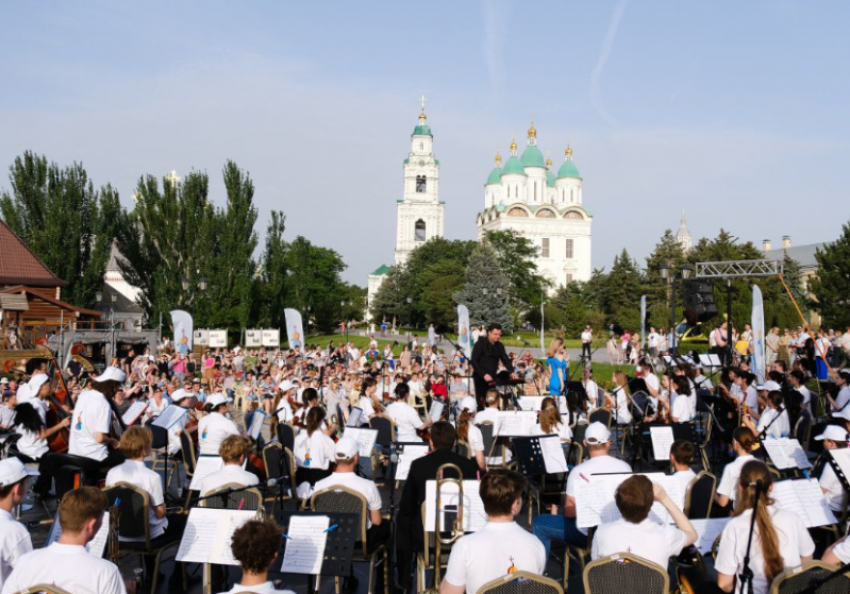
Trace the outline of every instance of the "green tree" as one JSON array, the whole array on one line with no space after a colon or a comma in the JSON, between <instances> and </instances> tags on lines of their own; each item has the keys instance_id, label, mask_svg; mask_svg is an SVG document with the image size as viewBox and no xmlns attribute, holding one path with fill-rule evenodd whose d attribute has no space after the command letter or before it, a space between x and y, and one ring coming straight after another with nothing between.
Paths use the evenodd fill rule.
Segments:
<instances>
[{"instance_id":1,"label":"green tree","mask_svg":"<svg viewBox=\"0 0 850 594\"><path fill-rule=\"evenodd\" d=\"M381 285L372 301L369 305L371 314L377 321L399 319L406 310L406 294L405 289L402 284L403 271L400 266L392 266L387 273Z\"/></svg>"},{"instance_id":2,"label":"green tree","mask_svg":"<svg viewBox=\"0 0 850 594\"><path fill-rule=\"evenodd\" d=\"M47 157L28 151L16 158L10 169L11 194L4 190L0 195L0 216L57 277L69 283L63 292L63 299L79 306L90 308L96 306L95 293L103 287L105 271L120 214L119 193L108 184L96 190L81 162L61 169L56 163L48 163Z\"/></svg>"},{"instance_id":3,"label":"green tree","mask_svg":"<svg viewBox=\"0 0 850 594\"><path fill-rule=\"evenodd\" d=\"M323 332L333 331L342 320L341 299L346 293L346 286L339 276L347 267L338 253L331 249L316 246L301 235L287 246L288 271L287 306L297 309L301 312L305 322L305 333L311 331L308 327Z\"/></svg>"},{"instance_id":4,"label":"green tree","mask_svg":"<svg viewBox=\"0 0 850 594\"><path fill-rule=\"evenodd\" d=\"M420 278L421 284L425 318L429 323L433 323L437 331L442 333L455 331L457 323L457 315L456 304L453 296L464 288L466 281L465 268L456 260L443 259L425 269Z\"/></svg>"},{"instance_id":5,"label":"green tree","mask_svg":"<svg viewBox=\"0 0 850 594\"><path fill-rule=\"evenodd\" d=\"M454 296L456 302L468 306L471 326L498 323L502 325L504 332L508 334L513 332L513 321L510 311L509 279L500 266L498 257L493 249L487 242L483 242L473 250L466 268L466 286Z\"/></svg>"},{"instance_id":6,"label":"green tree","mask_svg":"<svg viewBox=\"0 0 850 594\"><path fill-rule=\"evenodd\" d=\"M262 263L254 280L255 298L252 318L262 327L281 328L285 326L284 310L286 307L288 266L287 247L284 237L285 227L285 214L280 211L271 211L265 239L265 248L261 257Z\"/></svg>"},{"instance_id":7,"label":"green tree","mask_svg":"<svg viewBox=\"0 0 850 594\"><path fill-rule=\"evenodd\" d=\"M817 275L811 280L810 288L814 297L813 307L819 312L822 317L823 325L836 328L845 328L850 326L850 222L843 225L841 234L836 241L826 244L815 252L818 265Z\"/></svg>"},{"instance_id":8,"label":"green tree","mask_svg":"<svg viewBox=\"0 0 850 594\"><path fill-rule=\"evenodd\" d=\"M609 322L617 323L624 328L636 330L640 330L640 310L639 305L643 287L642 276L637 264L625 249L614 259L611 271L607 276L605 284L605 292L602 299L602 307Z\"/></svg>"},{"instance_id":9,"label":"green tree","mask_svg":"<svg viewBox=\"0 0 850 594\"><path fill-rule=\"evenodd\" d=\"M512 229L502 231L486 231L484 238L496 252L501 267L508 277L513 306L519 310L526 310L539 311L539 306L542 296L548 287L548 283L542 275L537 274L537 266L536 261L539 256L539 251L532 241Z\"/></svg>"}]
</instances>

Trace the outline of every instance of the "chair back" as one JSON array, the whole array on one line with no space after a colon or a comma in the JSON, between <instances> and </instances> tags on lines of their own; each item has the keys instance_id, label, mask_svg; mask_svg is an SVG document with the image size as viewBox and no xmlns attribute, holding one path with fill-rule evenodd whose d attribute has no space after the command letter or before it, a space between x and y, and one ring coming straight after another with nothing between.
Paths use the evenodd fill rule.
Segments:
<instances>
[{"instance_id":1,"label":"chair back","mask_svg":"<svg viewBox=\"0 0 850 594\"><path fill-rule=\"evenodd\" d=\"M282 446L278 443L269 443L262 451L262 455L267 477L271 479L280 479L288 476L288 469L285 464L285 459Z\"/></svg>"},{"instance_id":2,"label":"chair back","mask_svg":"<svg viewBox=\"0 0 850 594\"><path fill-rule=\"evenodd\" d=\"M363 554L366 555L366 546L367 518L369 513L366 499L362 494L342 485L334 485L316 492L312 496L310 500L310 509L317 512L330 513L340 513L357 514L360 527L360 533L357 541L361 543L363 548Z\"/></svg>"},{"instance_id":3,"label":"chair back","mask_svg":"<svg viewBox=\"0 0 850 594\"><path fill-rule=\"evenodd\" d=\"M370 427L377 430L376 443L386 448L389 448L394 440L393 421L388 417L381 415L375 415L369 422Z\"/></svg>"},{"instance_id":4,"label":"chair back","mask_svg":"<svg viewBox=\"0 0 850 594\"><path fill-rule=\"evenodd\" d=\"M495 427L491 421L487 421L477 425L477 426L481 432L484 445L484 454L489 456L493 447L496 437L494 437Z\"/></svg>"},{"instance_id":5,"label":"chair back","mask_svg":"<svg viewBox=\"0 0 850 594\"><path fill-rule=\"evenodd\" d=\"M559 583L551 579L525 571L517 571L496 579L483 585L476 594L563 594L563 589Z\"/></svg>"},{"instance_id":6,"label":"chair back","mask_svg":"<svg viewBox=\"0 0 850 594\"><path fill-rule=\"evenodd\" d=\"M610 430L613 420L613 413L609 410L605 408L598 408L591 412L588 418L588 424L591 424L595 422L599 422L606 426Z\"/></svg>"},{"instance_id":7,"label":"chair back","mask_svg":"<svg viewBox=\"0 0 850 594\"><path fill-rule=\"evenodd\" d=\"M771 586L770 594L798 594L835 571L838 567L819 561L810 561L798 567L780 573L774 580ZM845 573L832 579L815 590L815 594L850 594L850 577Z\"/></svg>"},{"instance_id":8,"label":"chair back","mask_svg":"<svg viewBox=\"0 0 850 594\"><path fill-rule=\"evenodd\" d=\"M292 425L285 423L278 423L278 438L280 445L290 450L294 450L295 434L295 430Z\"/></svg>"},{"instance_id":9,"label":"chair back","mask_svg":"<svg viewBox=\"0 0 850 594\"><path fill-rule=\"evenodd\" d=\"M585 594L625 594L638 591L636 585L640 585L639 591L643 594L667 594L669 590L669 578L666 569L639 557L626 553L619 553L592 561L585 568L583 574L584 590Z\"/></svg>"},{"instance_id":10,"label":"chair back","mask_svg":"<svg viewBox=\"0 0 850 594\"><path fill-rule=\"evenodd\" d=\"M168 446L168 430L157 425L149 424L147 427L151 430L152 436L152 443L151 448L154 450L159 450Z\"/></svg>"},{"instance_id":11,"label":"chair back","mask_svg":"<svg viewBox=\"0 0 850 594\"><path fill-rule=\"evenodd\" d=\"M455 453L459 455L468 459L471 459L472 448L468 442L462 440L458 440L454 449Z\"/></svg>"},{"instance_id":12,"label":"chair back","mask_svg":"<svg viewBox=\"0 0 850 594\"><path fill-rule=\"evenodd\" d=\"M812 426L812 420L810 416L806 414L801 414L796 422L794 429L794 436L799 442L804 450L808 451Z\"/></svg>"},{"instance_id":13,"label":"chair back","mask_svg":"<svg viewBox=\"0 0 850 594\"><path fill-rule=\"evenodd\" d=\"M131 484L124 482L120 482L104 490L109 506L113 506L116 501L120 500L118 507L118 536L126 538L143 538L148 546L150 542L149 514L150 502L148 493Z\"/></svg>"},{"instance_id":14,"label":"chair back","mask_svg":"<svg viewBox=\"0 0 850 594\"><path fill-rule=\"evenodd\" d=\"M231 510L258 510L262 509L263 503L263 498L258 488L243 489L236 492L230 492L235 488L240 489L245 486L235 483L229 483L209 493L202 494L204 498L200 501L200 505L207 508Z\"/></svg>"},{"instance_id":15,"label":"chair back","mask_svg":"<svg viewBox=\"0 0 850 594\"><path fill-rule=\"evenodd\" d=\"M16 594L70 594L68 591L54 585L41 584L37 584L20 591L13 593Z\"/></svg>"},{"instance_id":16,"label":"chair back","mask_svg":"<svg viewBox=\"0 0 850 594\"><path fill-rule=\"evenodd\" d=\"M193 476L196 466L197 455L195 449L195 444L187 432L183 431L180 433L181 451L182 457L186 473L189 477Z\"/></svg>"},{"instance_id":17,"label":"chair back","mask_svg":"<svg viewBox=\"0 0 850 594\"><path fill-rule=\"evenodd\" d=\"M712 474L706 471L702 471L689 483L685 496L684 512L687 517L691 519L706 519L710 518L716 487L716 477Z\"/></svg>"}]
</instances>

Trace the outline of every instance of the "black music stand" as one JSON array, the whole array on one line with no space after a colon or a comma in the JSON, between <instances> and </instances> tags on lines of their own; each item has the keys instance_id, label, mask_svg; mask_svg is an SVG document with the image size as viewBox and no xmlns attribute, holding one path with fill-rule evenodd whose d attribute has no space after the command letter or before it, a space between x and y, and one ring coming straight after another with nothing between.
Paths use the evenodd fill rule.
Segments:
<instances>
[{"instance_id":1,"label":"black music stand","mask_svg":"<svg viewBox=\"0 0 850 594\"><path fill-rule=\"evenodd\" d=\"M514 457L518 464L518 469L521 474L531 477L539 476L546 474L545 462L542 453L539 436L531 436L527 437L513 437L512 440L514 448Z\"/></svg>"}]
</instances>

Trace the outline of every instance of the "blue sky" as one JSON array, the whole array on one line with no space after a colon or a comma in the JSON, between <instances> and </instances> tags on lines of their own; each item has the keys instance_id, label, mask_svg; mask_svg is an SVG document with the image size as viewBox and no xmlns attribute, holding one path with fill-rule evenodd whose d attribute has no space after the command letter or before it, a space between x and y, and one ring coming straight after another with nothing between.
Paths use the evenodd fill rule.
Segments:
<instances>
[{"instance_id":1,"label":"blue sky","mask_svg":"<svg viewBox=\"0 0 850 594\"><path fill-rule=\"evenodd\" d=\"M427 2L21 2L0 4L0 165L4 168L28 148L62 164L81 160L96 183L113 182L127 205L138 176L199 169L211 173L214 201L223 202L219 172L226 159L233 159L254 177L262 233L271 208L285 211L289 238L300 234L340 252L349 266L345 279L364 285L367 272L393 259L396 200L402 196L402 169L422 92L428 96L428 113L441 166L441 199L446 201L446 237L474 238L476 212L483 207L483 185L497 149L506 154L513 133L521 145L532 113L542 150L560 162L568 138L584 180L584 205L594 213L593 266L606 267L623 247L642 261L666 228L676 229L683 208L694 236L714 236L722 226L746 241L791 235L795 245L833 239L847 220L850 78L849 4L840 2L686 2L667 0L529 2L453 0ZM4 173L0 187L10 188Z\"/></svg>"}]
</instances>

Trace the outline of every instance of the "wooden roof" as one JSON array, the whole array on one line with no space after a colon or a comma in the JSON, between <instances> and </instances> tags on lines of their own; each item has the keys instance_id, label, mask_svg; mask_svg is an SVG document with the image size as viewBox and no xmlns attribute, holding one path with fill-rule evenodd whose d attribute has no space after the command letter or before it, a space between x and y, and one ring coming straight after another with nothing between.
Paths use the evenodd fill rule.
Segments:
<instances>
[{"instance_id":1,"label":"wooden roof","mask_svg":"<svg viewBox=\"0 0 850 594\"><path fill-rule=\"evenodd\" d=\"M42 291L29 287L17 285L19 286L0 288L0 293L5 294L26 294L29 303L34 299L39 299L57 308L66 310L74 313L78 315L83 315L100 318L103 312L96 310L85 309L54 298ZM31 314L36 314L35 308L30 305L29 310Z\"/></svg>"},{"instance_id":2,"label":"wooden roof","mask_svg":"<svg viewBox=\"0 0 850 594\"><path fill-rule=\"evenodd\" d=\"M0 285L25 285L37 287L62 287L68 284L53 274L46 266L11 229L6 223L0 220Z\"/></svg>"}]
</instances>

